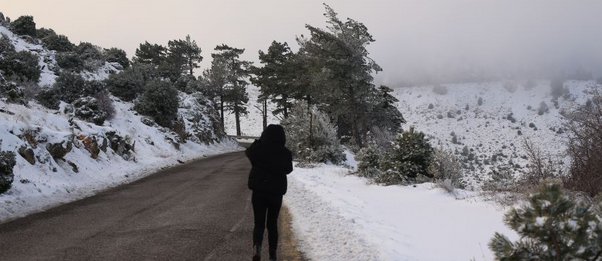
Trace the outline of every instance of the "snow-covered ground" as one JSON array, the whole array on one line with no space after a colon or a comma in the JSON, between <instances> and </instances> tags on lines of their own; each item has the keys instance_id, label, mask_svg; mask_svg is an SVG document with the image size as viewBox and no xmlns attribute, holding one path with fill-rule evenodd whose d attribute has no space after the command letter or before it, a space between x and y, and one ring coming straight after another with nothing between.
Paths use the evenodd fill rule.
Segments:
<instances>
[{"instance_id":1,"label":"snow-covered ground","mask_svg":"<svg viewBox=\"0 0 602 261\"><path fill-rule=\"evenodd\" d=\"M370 184L368 180L349 174L350 169L328 165L321 165L314 168L296 168L289 176L289 189L285 197L285 203L291 211L294 231L303 252L312 260L494 260L488 244L496 231L515 239L519 236L503 223L503 216L509 209L474 192L457 190L455 196L431 183L409 186L382 186ZM426 133L434 146L450 151L460 158L473 189L477 189L483 180L487 180L492 170L508 169L518 177L525 171L527 160L522 145L523 139L528 138L545 153L566 165L563 124L566 120L562 114L575 106L585 103L588 97L586 91L601 87L590 81L569 81L564 84L571 94L560 98L556 109L552 98L549 81L536 81L532 87L519 82L468 83L444 85L448 93L436 94L431 86L396 88L393 94L399 99L398 107L408 122L403 128L413 127ZM249 115L243 119L243 134L257 135L261 134L261 116L258 110L251 109ZM257 94L257 88L249 90L252 107ZM351 153L347 152L348 166L357 166ZM539 109L543 102L549 109L540 115ZM231 119L228 133L234 133L234 125ZM463 155L464 146L468 149L468 155ZM272 118L269 123L277 123L278 119Z\"/></svg>"},{"instance_id":2,"label":"snow-covered ground","mask_svg":"<svg viewBox=\"0 0 602 261\"><path fill-rule=\"evenodd\" d=\"M349 170L342 167L323 165L311 169L297 168L289 176L289 189L285 197L285 203L288 207L293 219L293 228L301 249L310 260L359 260L363 261L374 260L493 260L493 255L487 245L495 232L501 232L516 240L518 236L503 224L503 214L508 210L494 202L485 200L473 192L459 192L461 197L457 198L431 183L422 184L415 186L381 186L370 184L364 178L348 175Z\"/></svg>"},{"instance_id":3,"label":"snow-covered ground","mask_svg":"<svg viewBox=\"0 0 602 261\"><path fill-rule=\"evenodd\" d=\"M511 81L485 83L470 83L441 85L448 92L444 94L436 94L433 86L421 86L395 89L394 94L399 100L398 107L407 121L403 128L407 129L412 126L428 135L432 145L438 148L442 148L455 154L463 164L465 172L469 177L469 183L478 187L483 180L487 180L493 170L508 170L518 177L527 170L528 158L522 143L527 139L558 163L568 167L569 160L565 153L566 132L563 125L567 120L562 114L581 104L585 104L589 96L586 91L601 87L592 81L568 81L564 84L570 95L558 98L558 108L554 104L549 81L537 81L527 88L524 83ZM548 110L540 114L539 108L544 103Z\"/></svg>"},{"instance_id":4,"label":"snow-covered ground","mask_svg":"<svg viewBox=\"0 0 602 261\"><path fill-rule=\"evenodd\" d=\"M159 126L139 115L133 109L133 104L112 97L116 115L101 126L77 119L68 105L63 103L59 110L50 110L32 101L25 105L7 103L4 99L0 99L0 150L16 152L15 178L11 189L0 195L0 223L9 220L92 195L108 188L131 182L166 167L207 156L241 149L237 143L230 139L219 139L213 131L213 124L208 106L202 105L203 97L180 93L180 105L178 113L189 136L186 142L182 142L177 134L171 130ZM56 80L56 52L48 50L34 40L19 37L0 25L0 37L7 37L17 50L38 54L41 75L38 85L43 88L49 88ZM112 73L117 73L120 65L106 62L96 70L82 72L82 76L88 80L104 80ZM65 156L52 155L53 147L64 151ZM216 141L218 143L206 144L202 139Z\"/></svg>"}]
</instances>

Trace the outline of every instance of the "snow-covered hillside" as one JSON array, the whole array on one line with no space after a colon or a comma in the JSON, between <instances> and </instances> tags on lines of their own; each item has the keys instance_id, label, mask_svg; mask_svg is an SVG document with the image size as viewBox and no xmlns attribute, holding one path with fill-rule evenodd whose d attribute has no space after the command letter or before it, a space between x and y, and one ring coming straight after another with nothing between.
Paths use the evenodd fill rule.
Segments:
<instances>
[{"instance_id":1,"label":"snow-covered hillside","mask_svg":"<svg viewBox=\"0 0 602 261\"><path fill-rule=\"evenodd\" d=\"M241 131L242 136L248 136L259 137L263 130L262 119L261 104L257 103L257 98L260 94L259 88L249 84L247 91L249 95L248 110L249 114L241 117ZM225 130L228 135L236 135L236 130L235 119L234 114L229 113L225 115ZM273 103L268 103L268 124L280 124L280 119L272 114L274 107Z\"/></svg>"},{"instance_id":2,"label":"snow-covered hillside","mask_svg":"<svg viewBox=\"0 0 602 261\"><path fill-rule=\"evenodd\" d=\"M152 119L139 115L133 110L134 104L110 96L115 110L115 115L100 126L75 118L73 105L61 103L59 111L45 108L33 100L16 104L8 102L7 98L0 98L0 151L12 151L17 155L12 188L0 195L0 222L22 216L91 195L108 188L133 181L165 167L206 156L241 149L234 141L220 136L214 132L216 119L209 101L198 94L188 94L180 93L178 114L181 125L177 133L173 130L158 126ZM4 27L0 26L0 37L6 37L17 51L31 52L38 56L41 73L39 88L50 88L57 78L56 52L45 49L36 39L17 36ZM84 71L80 74L87 80L103 80L121 68L119 64L106 62L94 71Z\"/></svg>"},{"instance_id":3,"label":"snow-covered hillside","mask_svg":"<svg viewBox=\"0 0 602 261\"><path fill-rule=\"evenodd\" d=\"M568 160L564 153L566 136L563 124L567 120L562 114L579 104L584 104L588 97L587 91L598 87L595 82L581 81L566 81L565 86L570 94L559 98L557 107L551 94L550 81L539 81L528 87L512 82L473 83L465 84L452 84L435 87L431 86L400 88L395 89L394 95L399 99L398 107L407 120L406 129L412 126L430 136L432 145L452 152L462 160L467 175L472 176L473 184L478 185L482 180L486 180L493 170L499 171L508 170L517 176L525 172L528 161L523 145L526 138L560 164L567 166Z\"/></svg>"}]
</instances>

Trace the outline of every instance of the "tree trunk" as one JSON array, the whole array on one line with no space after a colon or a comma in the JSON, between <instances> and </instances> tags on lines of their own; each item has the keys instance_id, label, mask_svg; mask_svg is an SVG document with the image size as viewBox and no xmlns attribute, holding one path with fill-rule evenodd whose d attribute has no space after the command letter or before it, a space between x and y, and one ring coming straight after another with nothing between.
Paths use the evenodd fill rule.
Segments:
<instances>
[{"instance_id":1,"label":"tree trunk","mask_svg":"<svg viewBox=\"0 0 602 261\"><path fill-rule=\"evenodd\" d=\"M238 107L238 104L235 104L234 112L235 114L236 131L236 135L238 136L241 136L240 119L240 115Z\"/></svg>"},{"instance_id":2,"label":"tree trunk","mask_svg":"<svg viewBox=\"0 0 602 261\"><path fill-rule=\"evenodd\" d=\"M359 107L356 101L355 92L355 91L351 85L348 85L348 90L351 98L350 101L350 105L352 112L352 123L351 121L352 129L352 134L355 139L356 143L360 148L363 147L362 135L360 132L359 124L362 117L360 117L359 112L357 108Z\"/></svg>"},{"instance_id":3,"label":"tree trunk","mask_svg":"<svg viewBox=\"0 0 602 261\"><path fill-rule=\"evenodd\" d=\"M283 114L285 119L288 118L288 109L289 109L288 105L287 101L288 103L288 97L287 95L283 95L284 104L283 109Z\"/></svg>"},{"instance_id":4,"label":"tree trunk","mask_svg":"<svg viewBox=\"0 0 602 261\"><path fill-rule=\"evenodd\" d=\"M311 109L311 96L307 94L307 98L306 98L308 106L308 114L310 118L309 125L309 138L308 136L310 146L314 145L313 144L313 115Z\"/></svg>"},{"instance_id":5,"label":"tree trunk","mask_svg":"<svg viewBox=\"0 0 602 261\"><path fill-rule=\"evenodd\" d=\"M267 120L267 100L266 98L263 102L263 129L265 129L266 128L268 123Z\"/></svg>"},{"instance_id":6,"label":"tree trunk","mask_svg":"<svg viewBox=\"0 0 602 261\"><path fill-rule=\"evenodd\" d=\"M223 96L221 96L220 99L220 109L221 125L222 128L225 132L224 115L224 105Z\"/></svg>"}]
</instances>

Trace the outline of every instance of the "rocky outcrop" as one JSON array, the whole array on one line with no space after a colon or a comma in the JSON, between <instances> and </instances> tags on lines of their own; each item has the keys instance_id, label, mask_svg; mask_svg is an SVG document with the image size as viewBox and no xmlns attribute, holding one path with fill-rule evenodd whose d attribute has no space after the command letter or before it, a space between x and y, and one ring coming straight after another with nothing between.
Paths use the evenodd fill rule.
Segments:
<instances>
[{"instance_id":1,"label":"rocky outcrop","mask_svg":"<svg viewBox=\"0 0 602 261\"><path fill-rule=\"evenodd\" d=\"M32 165L35 165L36 161L35 156L35 154L32 148L28 148L27 146L23 146L18 149L18 151L19 155Z\"/></svg>"},{"instance_id":2,"label":"rocky outcrop","mask_svg":"<svg viewBox=\"0 0 602 261\"><path fill-rule=\"evenodd\" d=\"M63 141L59 143L49 143L46 145L46 149L55 160L58 159L64 159L65 156L72 150L73 144L71 141Z\"/></svg>"},{"instance_id":3,"label":"rocky outcrop","mask_svg":"<svg viewBox=\"0 0 602 261\"><path fill-rule=\"evenodd\" d=\"M128 138L125 138L119 135L114 132L107 132L106 135L108 142L109 147L117 154L121 156L124 160L134 160L133 154L135 149L135 142L131 143Z\"/></svg>"},{"instance_id":4,"label":"rocky outcrop","mask_svg":"<svg viewBox=\"0 0 602 261\"><path fill-rule=\"evenodd\" d=\"M91 158L96 159L97 159L101 150L96 137L92 136L79 135L77 140L81 141L84 146L85 149L91 154Z\"/></svg>"}]
</instances>

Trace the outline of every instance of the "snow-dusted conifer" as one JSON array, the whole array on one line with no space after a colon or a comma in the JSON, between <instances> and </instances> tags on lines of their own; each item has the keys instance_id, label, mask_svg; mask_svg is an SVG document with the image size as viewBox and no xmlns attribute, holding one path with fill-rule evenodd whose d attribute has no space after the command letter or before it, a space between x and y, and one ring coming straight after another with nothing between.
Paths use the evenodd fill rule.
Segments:
<instances>
[{"instance_id":1,"label":"snow-dusted conifer","mask_svg":"<svg viewBox=\"0 0 602 261\"><path fill-rule=\"evenodd\" d=\"M512 210L505 215L505 223L518 233L521 238L514 243L504 235L496 233L489 245L498 260L602 260L602 218L599 213L595 213L591 205L581 202L576 202L563 193L559 184L546 184L538 193L531 196L527 205Z\"/></svg>"},{"instance_id":2,"label":"snow-dusted conifer","mask_svg":"<svg viewBox=\"0 0 602 261\"><path fill-rule=\"evenodd\" d=\"M282 120L282 124L287 134L287 146L293 153L298 160L305 162L329 162L337 164L341 162L345 159L342 148L336 135L337 131L336 127L331 123L327 115L312 106L311 113L307 112L307 103L300 102L294 105L288 118ZM310 117L313 117L313 122L311 130L312 134L310 137Z\"/></svg>"},{"instance_id":3,"label":"snow-dusted conifer","mask_svg":"<svg viewBox=\"0 0 602 261\"><path fill-rule=\"evenodd\" d=\"M393 144L391 151L386 154L381 164L382 174L377 178L377 182L387 184L387 185L408 183L414 182L417 177L421 176L432 177L428 170L432 160L433 149L426 138L424 133L415 131L412 127L410 130L402 133L397 136Z\"/></svg>"}]
</instances>

